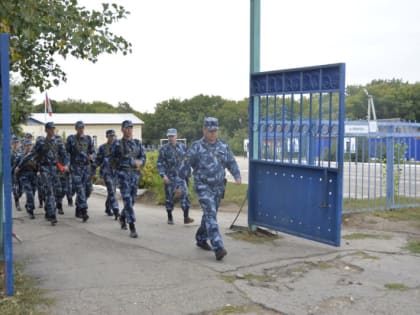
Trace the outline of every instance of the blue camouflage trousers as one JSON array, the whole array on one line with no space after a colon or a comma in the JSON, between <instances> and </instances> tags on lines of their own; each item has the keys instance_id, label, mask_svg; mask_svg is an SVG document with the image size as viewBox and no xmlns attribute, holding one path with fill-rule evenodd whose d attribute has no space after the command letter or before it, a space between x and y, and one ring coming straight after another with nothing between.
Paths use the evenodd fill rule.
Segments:
<instances>
[{"instance_id":1,"label":"blue camouflage trousers","mask_svg":"<svg viewBox=\"0 0 420 315\"><path fill-rule=\"evenodd\" d=\"M188 192L187 188L186 181L182 179L179 177L169 177L170 182L168 185L164 184L165 198L165 206L167 211L172 211L174 208L174 200L175 194L177 189L180 189L181 193L179 196L181 205L181 208L184 210L189 209L190 205L190 201L188 196Z\"/></svg>"},{"instance_id":2,"label":"blue camouflage trousers","mask_svg":"<svg viewBox=\"0 0 420 315\"><path fill-rule=\"evenodd\" d=\"M138 184L140 179L140 172L136 170L118 170L118 176L120 191L122 198L124 206L122 211L121 216L126 218L126 222L130 224L135 222L134 204L135 202L138 188Z\"/></svg>"},{"instance_id":3,"label":"blue camouflage trousers","mask_svg":"<svg viewBox=\"0 0 420 315\"><path fill-rule=\"evenodd\" d=\"M34 200L34 196L36 189L36 173L32 171L28 171L20 174L19 175L18 179L22 188L24 194L25 194L26 198L26 202L25 207L28 213L33 213L34 207L35 209Z\"/></svg>"},{"instance_id":4,"label":"blue camouflage trousers","mask_svg":"<svg viewBox=\"0 0 420 315\"><path fill-rule=\"evenodd\" d=\"M220 203L224 188L224 184L218 185L211 185L200 183L195 183L195 191L203 212L201 224L196 233L196 238L197 242L201 242L206 241L209 239L214 251L224 248L222 237L220 233L217 221L217 213Z\"/></svg>"},{"instance_id":5,"label":"blue camouflage trousers","mask_svg":"<svg viewBox=\"0 0 420 315\"><path fill-rule=\"evenodd\" d=\"M74 190L76 194L76 209L80 210L81 209L87 209L88 207L87 201L92 191L93 187L91 177L90 165L82 166L78 166L72 165L70 169L71 169L71 175L72 185Z\"/></svg>"},{"instance_id":6,"label":"blue camouflage trousers","mask_svg":"<svg viewBox=\"0 0 420 315\"><path fill-rule=\"evenodd\" d=\"M107 212L111 212L112 211L116 216L119 212L119 207L116 192L117 181L118 181L117 175L116 171L113 170L103 176L107 191L107 198L105 203L105 207Z\"/></svg>"},{"instance_id":7,"label":"blue camouflage trousers","mask_svg":"<svg viewBox=\"0 0 420 315\"><path fill-rule=\"evenodd\" d=\"M40 169L41 182L42 186L42 190L44 194L45 202L44 208L48 217L52 217L56 215L56 196L62 195L61 189L61 185L59 179L57 167L55 165L51 166L41 166Z\"/></svg>"}]
</instances>

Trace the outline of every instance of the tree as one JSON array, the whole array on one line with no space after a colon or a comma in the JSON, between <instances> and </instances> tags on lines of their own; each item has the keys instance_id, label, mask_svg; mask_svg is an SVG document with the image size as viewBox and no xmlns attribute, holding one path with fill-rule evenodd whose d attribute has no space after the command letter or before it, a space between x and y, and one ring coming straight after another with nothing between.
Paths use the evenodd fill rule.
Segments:
<instances>
[{"instance_id":1,"label":"tree","mask_svg":"<svg viewBox=\"0 0 420 315\"><path fill-rule=\"evenodd\" d=\"M100 54L122 52L124 55L131 52L131 44L122 37L111 32L109 26L130 14L120 5L103 3L101 11L94 10L90 11L83 7L78 6L78 0L16 0L14 1L0 1L0 32L10 33L10 41L11 71L19 74L24 87L37 87L41 92L55 85L59 85L60 81L66 81L66 74L54 59L58 56L65 58L69 56L96 62Z\"/></svg>"}]
</instances>

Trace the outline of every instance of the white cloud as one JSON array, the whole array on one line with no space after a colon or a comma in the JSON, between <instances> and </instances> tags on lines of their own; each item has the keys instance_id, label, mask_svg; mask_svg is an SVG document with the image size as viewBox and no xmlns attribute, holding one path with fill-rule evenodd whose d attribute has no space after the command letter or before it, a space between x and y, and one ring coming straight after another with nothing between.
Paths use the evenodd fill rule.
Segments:
<instances>
[{"instance_id":1,"label":"white cloud","mask_svg":"<svg viewBox=\"0 0 420 315\"><path fill-rule=\"evenodd\" d=\"M115 32L121 34L133 43L133 54L125 57L121 55L101 56L99 62L95 64L71 59L61 63L68 76L68 82L50 90L48 95L55 100L70 98L86 101L101 100L115 105L126 100L135 110L152 112L156 104L170 98L189 98L199 94L219 95L225 98L239 100L247 97L249 72L250 0L163 0L143 1L121 0L117 2L133 13L127 19L114 26ZM293 1L261 0L261 71L272 70L341 62L346 62L346 84L365 84L374 79L384 79L399 78L412 82L420 81L420 23L417 16L420 11L420 3L415 0L386 1L374 0L337 1L329 0L297 0ZM102 0L83 0L85 6L97 6ZM36 95L37 102L43 100L43 95Z\"/></svg>"}]
</instances>

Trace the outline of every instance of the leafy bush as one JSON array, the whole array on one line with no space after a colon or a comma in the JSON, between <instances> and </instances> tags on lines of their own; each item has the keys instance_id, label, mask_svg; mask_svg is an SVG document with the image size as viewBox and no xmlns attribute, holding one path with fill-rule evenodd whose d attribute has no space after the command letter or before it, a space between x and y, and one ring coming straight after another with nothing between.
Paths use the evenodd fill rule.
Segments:
<instances>
[{"instance_id":1,"label":"leafy bush","mask_svg":"<svg viewBox=\"0 0 420 315\"><path fill-rule=\"evenodd\" d=\"M163 205L165 204L165 196L162 177L160 177L157 166L158 151L153 152L147 152L146 155L147 158L145 166L142 170L142 178L140 182L140 188L147 189L149 193L153 194L153 199L155 200L156 204ZM189 191L189 197L192 205L197 207L198 203L193 190L193 183L191 179L188 187ZM178 198L175 198L175 201L178 201Z\"/></svg>"}]
</instances>

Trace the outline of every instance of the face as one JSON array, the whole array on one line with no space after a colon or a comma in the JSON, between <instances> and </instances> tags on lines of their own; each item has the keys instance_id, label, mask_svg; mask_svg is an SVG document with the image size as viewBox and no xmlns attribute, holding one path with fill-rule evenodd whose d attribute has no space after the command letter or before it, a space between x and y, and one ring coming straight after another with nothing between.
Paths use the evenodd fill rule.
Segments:
<instances>
[{"instance_id":1,"label":"face","mask_svg":"<svg viewBox=\"0 0 420 315\"><path fill-rule=\"evenodd\" d=\"M55 128L48 128L50 129L46 129L47 138L48 137L53 137L55 134Z\"/></svg>"},{"instance_id":2,"label":"face","mask_svg":"<svg viewBox=\"0 0 420 315\"><path fill-rule=\"evenodd\" d=\"M117 138L116 137L115 135L110 135L112 136L108 136L107 139L108 143L110 143L115 142L113 141Z\"/></svg>"},{"instance_id":3,"label":"face","mask_svg":"<svg viewBox=\"0 0 420 315\"><path fill-rule=\"evenodd\" d=\"M169 143L174 144L176 143L177 137L178 136L173 135L175 136L168 136L168 139Z\"/></svg>"},{"instance_id":4,"label":"face","mask_svg":"<svg viewBox=\"0 0 420 315\"><path fill-rule=\"evenodd\" d=\"M122 128L123 137L127 139L131 139L133 134L133 127L125 127L127 128Z\"/></svg>"},{"instance_id":5,"label":"face","mask_svg":"<svg viewBox=\"0 0 420 315\"><path fill-rule=\"evenodd\" d=\"M78 135L83 135L84 133L84 127L79 127L75 128Z\"/></svg>"},{"instance_id":6,"label":"face","mask_svg":"<svg viewBox=\"0 0 420 315\"><path fill-rule=\"evenodd\" d=\"M207 128L203 128L203 134L206 141L212 144L216 143L218 136L218 130L209 131Z\"/></svg>"},{"instance_id":7,"label":"face","mask_svg":"<svg viewBox=\"0 0 420 315\"><path fill-rule=\"evenodd\" d=\"M33 146L31 145L26 145L24 146L25 152L30 152L31 151Z\"/></svg>"}]
</instances>

